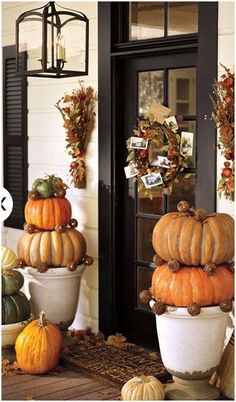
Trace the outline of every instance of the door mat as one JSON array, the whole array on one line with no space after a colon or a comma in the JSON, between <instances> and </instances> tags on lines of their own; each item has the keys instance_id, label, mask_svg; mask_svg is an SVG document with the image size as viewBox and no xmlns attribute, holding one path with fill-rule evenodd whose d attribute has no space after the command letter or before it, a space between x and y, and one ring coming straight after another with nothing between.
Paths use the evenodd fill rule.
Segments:
<instances>
[{"instance_id":1,"label":"door mat","mask_svg":"<svg viewBox=\"0 0 236 402\"><path fill-rule=\"evenodd\" d=\"M78 345L72 350L66 352L63 356L63 363L68 364L98 379L103 379L112 383L113 385L122 386L131 378L142 374L147 375L152 375L159 379L163 383L170 382L171 377L162 364L160 356L158 353L151 353L152 359L144 350L134 345L129 349L120 349L120 348L104 344L104 345L101 344L97 346L91 346L85 349L81 349Z\"/></svg>"}]
</instances>

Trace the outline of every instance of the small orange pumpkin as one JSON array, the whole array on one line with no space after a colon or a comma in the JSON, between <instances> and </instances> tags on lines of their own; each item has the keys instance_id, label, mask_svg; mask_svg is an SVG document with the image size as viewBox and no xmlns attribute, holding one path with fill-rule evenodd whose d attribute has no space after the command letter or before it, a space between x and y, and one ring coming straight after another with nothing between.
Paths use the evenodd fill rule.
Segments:
<instances>
[{"instance_id":1,"label":"small orange pumpkin","mask_svg":"<svg viewBox=\"0 0 236 402\"><path fill-rule=\"evenodd\" d=\"M194 303L196 303L201 306L219 305L224 299L232 299L234 292L234 278L233 273L228 270L224 265L217 266L215 274L210 276L200 267L182 267L178 272L172 273L166 263L161 266L157 267L153 274L152 279L151 292L154 298L168 305L172 305L180 307L186 307Z\"/></svg>"},{"instance_id":2,"label":"small orange pumpkin","mask_svg":"<svg viewBox=\"0 0 236 402\"><path fill-rule=\"evenodd\" d=\"M234 254L234 220L230 215L222 213L216 213L209 215L203 209L198 209L192 212L172 212L165 215L158 221L154 228L153 232L152 241L153 247L156 252L164 261L177 260L180 264L197 266L212 263L217 265L231 260ZM183 200L180 204L185 202Z\"/></svg>"},{"instance_id":3,"label":"small orange pumpkin","mask_svg":"<svg viewBox=\"0 0 236 402\"><path fill-rule=\"evenodd\" d=\"M58 327L53 323L45 319L45 315L42 311L38 320L35 320L28 324L18 336L15 343L16 359L21 370L30 374L41 374L46 373L56 368L57 366L62 345L62 336Z\"/></svg>"},{"instance_id":4,"label":"small orange pumpkin","mask_svg":"<svg viewBox=\"0 0 236 402\"><path fill-rule=\"evenodd\" d=\"M38 229L47 230L54 230L57 224L63 224L68 225L71 218L71 205L67 198L63 198L49 198L32 200L28 200L25 206L25 215L26 223L30 224L34 224Z\"/></svg>"}]
</instances>

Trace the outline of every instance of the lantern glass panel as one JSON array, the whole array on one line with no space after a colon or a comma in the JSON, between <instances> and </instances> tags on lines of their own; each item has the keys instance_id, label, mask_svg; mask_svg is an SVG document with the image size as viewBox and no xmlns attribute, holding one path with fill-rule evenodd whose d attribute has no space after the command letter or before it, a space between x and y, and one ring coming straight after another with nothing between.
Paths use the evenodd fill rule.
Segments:
<instances>
[{"instance_id":1,"label":"lantern glass panel","mask_svg":"<svg viewBox=\"0 0 236 402\"><path fill-rule=\"evenodd\" d=\"M63 25L61 29L62 41L61 49L62 47L62 55L63 53L63 42L64 40L65 54L65 58L66 62L63 70L80 71L86 71L86 23L77 19L73 19L69 20L68 16L60 16L61 21ZM64 22L67 21L64 26Z\"/></svg>"},{"instance_id":2,"label":"lantern glass panel","mask_svg":"<svg viewBox=\"0 0 236 402\"><path fill-rule=\"evenodd\" d=\"M21 72L23 68L23 63L21 63L21 56L26 56L27 64L27 70L29 71L41 69L42 65L41 66L42 52L42 18L37 15L31 15L20 22L19 27L19 65L18 63L19 72Z\"/></svg>"}]
</instances>

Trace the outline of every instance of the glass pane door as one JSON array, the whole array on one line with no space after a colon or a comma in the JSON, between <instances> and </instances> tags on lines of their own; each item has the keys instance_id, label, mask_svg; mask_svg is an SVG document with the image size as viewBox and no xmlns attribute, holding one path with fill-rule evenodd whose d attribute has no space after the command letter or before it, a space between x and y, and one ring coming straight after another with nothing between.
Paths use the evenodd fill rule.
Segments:
<instances>
[{"instance_id":1,"label":"glass pane door","mask_svg":"<svg viewBox=\"0 0 236 402\"><path fill-rule=\"evenodd\" d=\"M125 238L122 263L122 283L124 308L122 310L122 318L124 322L124 333L135 339L136 335L132 332L134 327L139 321L141 328L138 334L140 343L146 340L150 343L150 339L156 339L154 318L148 306L141 303L138 296L141 290L149 288L153 271L155 267L153 263L154 250L152 246L152 232L157 221L167 212L176 210L176 205L180 200L185 199L194 207L195 203L195 185L196 157L195 146L189 169L178 177L179 181L174 187L171 195L163 195L162 189L158 187L153 189L153 199L148 198L144 191L138 192L137 185L132 179L127 180L120 170L125 196L120 210L124 217L122 240ZM136 58L125 61L124 66L125 77L124 82L123 106L124 114L124 130L125 140L131 137L134 129L137 125L137 119L142 117L147 113L152 102L156 101L172 109L172 116L179 113L183 114L183 121L179 126L180 130L194 133L194 143L197 137L196 125L196 53L190 53L186 55L181 54ZM119 162L118 170L123 168L126 163L127 152L124 150L122 167ZM193 174L189 180L184 177L187 172ZM153 148L150 153L157 154L158 150Z\"/></svg>"}]
</instances>

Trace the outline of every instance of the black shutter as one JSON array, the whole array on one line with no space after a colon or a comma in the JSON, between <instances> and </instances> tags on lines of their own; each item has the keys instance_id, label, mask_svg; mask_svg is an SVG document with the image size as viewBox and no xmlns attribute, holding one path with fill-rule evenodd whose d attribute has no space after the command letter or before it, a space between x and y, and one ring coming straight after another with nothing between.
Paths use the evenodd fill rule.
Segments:
<instances>
[{"instance_id":1,"label":"black shutter","mask_svg":"<svg viewBox=\"0 0 236 402\"><path fill-rule=\"evenodd\" d=\"M24 221L24 206L27 200L28 186L28 172L27 118L27 77L16 77L16 57L15 46L8 46L3 48L3 134L4 142L3 146L4 154L4 187L11 193L13 200L13 210L9 218L4 222L5 226L16 228L22 228Z\"/></svg>"}]
</instances>

